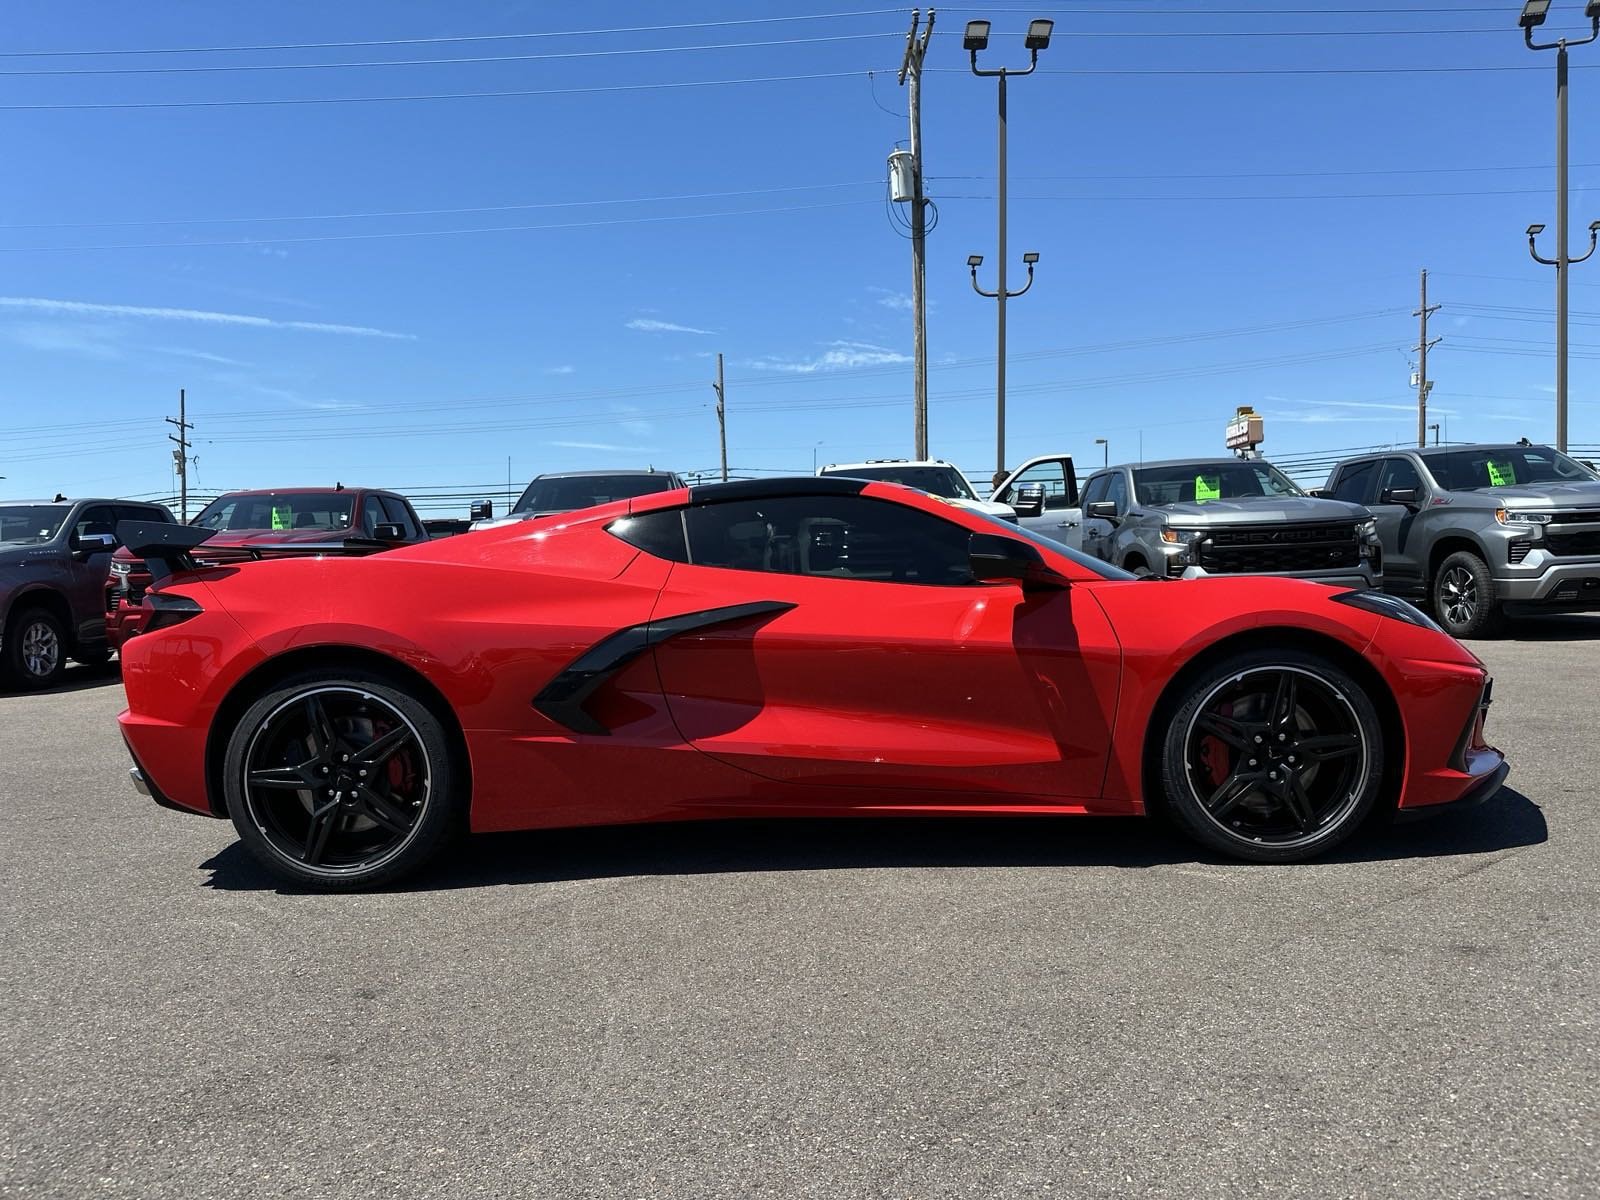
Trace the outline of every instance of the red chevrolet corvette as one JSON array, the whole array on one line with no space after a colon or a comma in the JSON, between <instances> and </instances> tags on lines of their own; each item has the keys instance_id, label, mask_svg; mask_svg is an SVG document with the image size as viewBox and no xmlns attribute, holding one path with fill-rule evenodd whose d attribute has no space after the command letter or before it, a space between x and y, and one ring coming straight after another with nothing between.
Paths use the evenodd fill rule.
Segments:
<instances>
[{"instance_id":1,"label":"red chevrolet corvette","mask_svg":"<svg viewBox=\"0 0 1600 1200\"><path fill-rule=\"evenodd\" d=\"M187 554L207 533L179 525L124 526L120 535L160 576L146 595L146 629L122 651L129 708L120 717L138 789L165 806L233 820L246 846L269 867L299 882L335 889L378 885L421 868L461 829L485 831L691 818L865 814L1144 814L1162 808L1195 839L1236 858L1280 863L1308 858L1339 844L1375 810L1421 811L1487 798L1508 773L1502 755L1482 740L1491 683L1481 662L1413 607L1388 596L1273 578L1140 580L1009 524L892 484L805 477L687 488L357 559L290 559L198 568Z\"/></svg>"}]
</instances>

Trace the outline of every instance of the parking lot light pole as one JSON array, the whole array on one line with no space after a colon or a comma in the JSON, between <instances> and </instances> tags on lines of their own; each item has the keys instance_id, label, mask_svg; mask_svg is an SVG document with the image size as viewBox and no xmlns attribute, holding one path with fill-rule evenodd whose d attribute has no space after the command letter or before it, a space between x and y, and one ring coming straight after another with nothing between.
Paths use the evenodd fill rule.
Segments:
<instances>
[{"instance_id":1,"label":"parking lot light pole","mask_svg":"<svg viewBox=\"0 0 1600 1200\"><path fill-rule=\"evenodd\" d=\"M1528 48L1534 50L1556 49L1557 53L1556 114L1557 163L1556 168L1556 236L1558 244L1555 259L1545 259L1537 253L1533 242L1544 225L1530 225L1528 231L1530 252L1536 261L1556 267L1557 284L1556 299L1556 447L1565 453L1568 439L1568 269L1571 264L1584 261L1594 252L1596 231L1600 222L1591 225L1590 252L1576 259L1568 254L1568 47L1600 40L1600 0L1587 0L1584 13L1592 26L1588 38L1570 41L1564 37L1550 43L1535 43L1532 32L1547 20L1551 0L1526 0L1519 21Z\"/></svg>"},{"instance_id":2,"label":"parking lot light pole","mask_svg":"<svg viewBox=\"0 0 1600 1200\"><path fill-rule=\"evenodd\" d=\"M1036 251L1023 255L1028 268L1028 284L1015 293L1007 291L1007 81L1010 76L1029 75L1036 69L1038 52L1048 47L1053 28L1053 20L1031 20L1024 40L1030 55L1030 65L1024 70L1004 68L981 70L977 64L978 53L987 48L992 22L978 19L967 23L962 47L969 52L971 69L976 76L998 78L998 205L997 288L992 292L978 286L976 272L982 256L974 255L968 258L974 288L980 295L997 299L997 456L993 486L998 487L1005 477L1006 300L1022 295L1032 285L1034 265L1040 257Z\"/></svg>"},{"instance_id":3,"label":"parking lot light pole","mask_svg":"<svg viewBox=\"0 0 1600 1200\"><path fill-rule=\"evenodd\" d=\"M1109 444L1108 439L1102 438L1096 438L1094 443L1103 446L1103 469L1109 466Z\"/></svg>"}]
</instances>

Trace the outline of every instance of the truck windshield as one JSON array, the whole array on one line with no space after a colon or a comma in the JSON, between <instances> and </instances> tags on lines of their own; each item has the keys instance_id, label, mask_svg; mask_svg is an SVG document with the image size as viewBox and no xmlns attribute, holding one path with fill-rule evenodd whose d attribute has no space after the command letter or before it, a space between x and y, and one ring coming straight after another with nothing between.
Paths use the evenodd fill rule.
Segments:
<instances>
[{"instance_id":1,"label":"truck windshield","mask_svg":"<svg viewBox=\"0 0 1600 1200\"><path fill-rule=\"evenodd\" d=\"M1237 462L1201 462L1134 469L1133 473L1138 503L1151 506L1266 496L1300 496L1305 494L1296 484L1266 461L1241 460Z\"/></svg>"},{"instance_id":2,"label":"truck windshield","mask_svg":"<svg viewBox=\"0 0 1600 1200\"><path fill-rule=\"evenodd\" d=\"M566 512L600 505L621 499L631 498L669 490L681 485L673 474L664 473L600 475L543 478L533 480L512 509L512 514Z\"/></svg>"},{"instance_id":3,"label":"truck windshield","mask_svg":"<svg viewBox=\"0 0 1600 1200\"><path fill-rule=\"evenodd\" d=\"M354 498L350 492L310 492L256 493L224 495L203 509L190 523L198 527L221 531L342 531L351 528Z\"/></svg>"},{"instance_id":4,"label":"truck windshield","mask_svg":"<svg viewBox=\"0 0 1600 1200\"><path fill-rule=\"evenodd\" d=\"M1554 449L1543 446L1512 446L1508 447L1478 447L1427 454L1424 458L1428 468L1443 489L1450 490L1470 490L1552 482L1594 481L1597 477L1579 463Z\"/></svg>"},{"instance_id":5,"label":"truck windshield","mask_svg":"<svg viewBox=\"0 0 1600 1200\"><path fill-rule=\"evenodd\" d=\"M42 544L55 537L71 510L67 506L44 505L0 505L0 544Z\"/></svg>"},{"instance_id":6,"label":"truck windshield","mask_svg":"<svg viewBox=\"0 0 1600 1200\"><path fill-rule=\"evenodd\" d=\"M912 466L892 464L874 464L866 466L824 469L823 475L840 476L901 484L945 499L974 500L978 499L961 472L950 466Z\"/></svg>"}]
</instances>

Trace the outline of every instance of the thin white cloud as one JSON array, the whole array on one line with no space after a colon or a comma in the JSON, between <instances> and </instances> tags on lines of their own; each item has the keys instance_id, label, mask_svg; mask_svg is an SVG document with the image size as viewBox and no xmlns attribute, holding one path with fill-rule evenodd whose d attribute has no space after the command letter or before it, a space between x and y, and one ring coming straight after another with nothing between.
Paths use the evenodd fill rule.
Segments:
<instances>
[{"instance_id":1,"label":"thin white cloud","mask_svg":"<svg viewBox=\"0 0 1600 1200\"><path fill-rule=\"evenodd\" d=\"M830 370L867 366L901 364L913 361L909 356L882 346L854 341L833 341L821 356L809 359L783 359L771 357L749 361L743 364L753 369L806 374Z\"/></svg>"},{"instance_id":2,"label":"thin white cloud","mask_svg":"<svg viewBox=\"0 0 1600 1200\"><path fill-rule=\"evenodd\" d=\"M634 318L625 323L626 328L638 331L683 333L699 335L713 335L714 331L703 329L651 318Z\"/></svg>"},{"instance_id":3,"label":"thin white cloud","mask_svg":"<svg viewBox=\"0 0 1600 1200\"><path fill-rule=\"evenodd\" d=\"M652 452L653 448L640 446L627 446L607 443L580 441L555 440L547 444L557 447L618 453L643 454Z\"/></svg>"},{"instance_id":4,"label":"thin white cloud","mask_svg":"<svg viewBox=\"0 0 1600 1200\"><path fill-rule=\"evenodd\" d=\"M906 294L882 288L871 288L875 292L880 293L876 301L878 305L895 311L910 311L913 306L912 297Z\"/></svg>"},{"instance_id":5,"label":"thin white cloud","mask_svg":"<svg viewBox=\"0 0 1600 1200\"><path fill-rule=\"evenodd\" d=\"M6 339L25 348L44 352L73 354L89 358L107 360L121 359L125 356L114 331L101 326L68 327L44 322L22 322L4 327L3 335Z\"/></svg>"},{"instance_id":6,"label":"thin white cloud","mask_svg":"<svg viewBox=\"0 0 1600 1200\"><path fill-rule=\"evenodd\" d=\"M247 362L208 352L178 347L148 347L152 352L225 366L240 367L248 367L254 365Z\"/></svg>"},{"instance_id":7,"label":"thin white cloud","mask_svg":"<svg viewBox=\"0 0 1600 1200\"><path fill-rule=\"evenodd\" d=\"M550 375L570 375L575 373L576 368L572 365L566 364L545 368L544 373Z\"/></svg>"},{"instance_id":8,"label":"thin white cloud","mask_svg":"<svg viewBox=\"0 0 1600 1200\"><path fill-rule=\"evenodd\" d=\"M173 308L104 304L30 297L0 297L0 308L50 313L55 315L124 317L142 319L179 321L372 337L400 340L415 340L415 335L362 326L303 321L287 321L251 315Z\"/></svg>"}]
</instances>

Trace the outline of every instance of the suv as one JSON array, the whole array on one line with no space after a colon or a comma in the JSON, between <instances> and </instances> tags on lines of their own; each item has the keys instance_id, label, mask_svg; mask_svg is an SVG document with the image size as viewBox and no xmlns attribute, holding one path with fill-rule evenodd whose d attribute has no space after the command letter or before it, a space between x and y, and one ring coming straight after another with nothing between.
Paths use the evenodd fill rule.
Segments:
<instances>
[{"instance_id":1,"label":"suv","mask_svg":"<svg viewBox=\"0 0 1600 1200\"><path fill-rule=\"evenodd\" d=\"M1016 523L1018 519L1015 510L1007 504L980 500L965 475L953 465L942 460L896 460L869 460L863 463L826 465L817 471L818 476L842 476L901 484L953 502L958 506L978 511L1011 523Z\"/></svg>"},{"instance_id":2,"label":"suv","mask_svg":"<svg viewBox=\"0 0 1600 1200\"><path fill-rule=\"evenodd\" d=\"M544 474L534 477L508 515L500 518L486 517L473 521L471 528L475 530L500 526L536 517L579 510L610 502L684 487L686 483L675 473L650 470L581 471ZM474 511L485 511L491 509L487 502L479 502Z\"/></svg>"},{"instance_id":3,"label":"suv","mask_svg":"<svg viewBox=\"0 0 1600 1200\"><path fill-rule=\"evenodd\" d=\"M1455 637L1489 636L1503 625L1507 607L1531 611L1600 609L1600 477L1567 456L1546 446L1519 443L1512 445L1471 445L1381 452L1343 460L1333 468L1323 493L1371 508L1382 540L1387 590L1431 605L1440 623Z\"/></svg>"},{"instance_id":4,"label":"suv","mask_svg":"<svg viewBox=\"0 0 1600 1200\"><path fill-rule=\"evenodd\" d=\"M1312 497L1265 460L1224 457L1176 460L1115 466L1092 475L1085 485L1083 537L1086 552L1140 575L1271 574L1360 589L1380 586L1382 558L1374 520L1362 505Z\"/></svg>"},{"instance_id":5,"label":"suv","mask_svg":"<svg viewBox=\"0 0 1600 1200\"><path fill-rule=\"evenodd\" d=\"M69 656L90 666L104 663L110 654L103 607L109 565L117 545L115 531L118 521L173 522L172 514L162 505L111 499L66 500L60 497L50 502L0 503L0 671L17 685L36 689L58 682Z\"/></svg>"},{"instance_id":6,"label":"suv","mask_svg":"<svg viewBox=\"0 0 1600 1200\"><path fill-rule=\"evenodd\" d=\"M1071 548L1082 548L1082 519L1077 478L1071 455L1052 454L1033 458L1025 462L1002 481L990 497L992 501L1013 507L1021 526ZM1036 493L1042 491L1042 506Z\"/></svg>"},{"instance_id":7,"label":"suv","mask_svg":"<svg viewBox=\"0 0 1600 1200\"><path fill-rule=\"evenodd\" d=\"M235 491L216 498L188 523L193 526L218 531L195 556L199 562L214 563L254 558L266 553L276 556L327 553L365 554L429 540L428 532L408 500L392 491L337 485L333 487ZM140 604L151 577L143 562L122 548L111 559L111 582L104 595L105 638L114 650L140 631L145 614Z\"/></svg>"}]
</instances>

